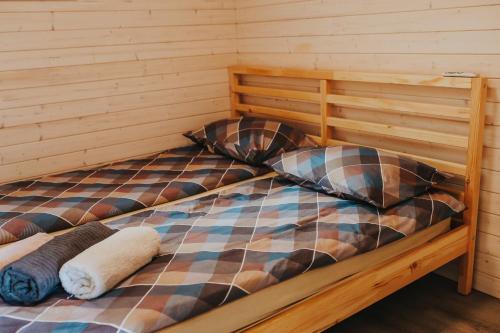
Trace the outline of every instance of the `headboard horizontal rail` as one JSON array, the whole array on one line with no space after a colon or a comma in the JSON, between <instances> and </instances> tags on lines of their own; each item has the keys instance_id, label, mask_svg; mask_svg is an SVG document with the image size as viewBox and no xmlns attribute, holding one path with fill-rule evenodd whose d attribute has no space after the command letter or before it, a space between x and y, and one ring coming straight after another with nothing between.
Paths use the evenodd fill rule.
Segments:
<instances>
[{"instance_id":1,"label":"headboard horizontal rail","mask_svg":"<svg viewBox=\"0 0 500 333\"><path fill-rule=\"evenodd\" d=\"M453 88L470 89L472 84L472 78L451 77L447 77L431 75L409 74L378 73L323 70L313 70L299 69L249 66L237 65L229 68L233 74L254 75L280 77L318 79L344 81L365 82L390 84L413 85L435 87L444 87Z\"/></svg>"},{"instance_id":2,"label":"headboard horizontal rail","mask_svg":"<svg viewBox=\"0 0 500 333\"><path fill-rule=\"evenodd\" d=\"M470 120L470 108L464 107L426 103L404 101L395 99L352 96L333 94L328 94L327 99L328 103L339 106L377 110L387 112L403 113L418 116L467 122Z\"/></svg>"},{"instance_id":3,"label":"headboard horizontal rail","mask_svg":"<svg viewBox=\"0 0 500 333\"><path fill-rule=\"evenodd\" d=\"M468 137L466 136L445 133L420 129L376 123L333 117L327 117L327 123L329 127L336 127L358 132L369 133L400 138L412 141L418 141L434 143L442 145L463 148L467 148L468 142Z\"/></svg>"},{"instance_id":4,"label":"headboard horizontal rail","mask_svg":"<svg viewBox=\"0 0 500 333\"><path fill-rule=\"evenodd\" d=\"M251 114L266 115L274 117L292 120L302 122L317 124L321 123L321 118L319 115L309 114L303 112L291 111L289 110L271 107L254 105L250 104L238 103L236 106L236 110L241 112L245 112Z\"/></svg>"},{"instance_id":5,"label":"headboard horizontal rail","mask_svg":"<svg viewBox=\"0 0 500 333\"><path fill-rule=\"evenodd\" d=\"M334 71L331 80L363 82L391 84L412 85L420 86L456 88L469 89L471 88L471 78L448 77L428 75L408 74L375 73L358 72Z\"/></svg>"},{"instance_id":6,"label":"headboard horizontal rail","mask_svg":"<svg viewBox=\"0 0 500 333\"><path fill-rule=\"evenodd\" d=\"M320 94L318 93L302 91L297 90L281 89L261 87L247 86L237 85L234 90L236 92L250 95L265 96L282 98L286 98L305 101L314 102L320 102Z\"/></svg>"},{"instance_id":7,"label":"headboard horizontal rail","mask_svg":"<svg viewBox=\"0 0 500 333\"><path fill-rule=\"evenodd\" d=\"M319 79L325 79L332 78L332 71L328 70L306 70L302 69L280 68L260 66L259 67L251 66L241 66L237 65L229 67L229 71L234 74L255 75L263 76L282 77L296 78Z\"/></svg>"},{"instance_id":8,"label":"headboard horizontal rail","mask_svg":"<svg viewBox=\"0 0 500 333\"><path fill-rule=\"evenodd\" d=\"M466 169L466 165L462 164L434 158L425 157L413 154L382 148L371 146L368 147L379 149L384 151L413 159L433 166L444 172L462 176L465 176ZM352 145L352 143L344 141L332 139L327 140L327 144L331 146L348 145Z\"/></svg>"}]
</instances>

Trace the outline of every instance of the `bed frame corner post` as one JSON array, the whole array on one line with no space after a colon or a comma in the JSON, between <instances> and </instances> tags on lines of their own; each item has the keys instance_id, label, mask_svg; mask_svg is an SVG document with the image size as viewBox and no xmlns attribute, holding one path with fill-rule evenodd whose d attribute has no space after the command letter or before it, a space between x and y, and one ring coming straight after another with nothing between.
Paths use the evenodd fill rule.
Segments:
<instances>
[{"instance_id":1,"label":"bed frame corner post","mask_svg":"<svg viewBox=\"0 0 500 333\"><path fill-rule=\"evenodd\" d=\"M233 118L237 118L240 116L237 107L240 101L240 99L239 95L236 91L236 88L239 84L239 75L235 72L233 67L228 67L228 80L229 86L230 106L231 110L230 111L230 117Z\"/></svg>"},{"instance_id":2,"label":"bed frame corner post","mask_svg":"<svg viewBox=\"0 0 500 333\"><path fill-rule=\"evenodd\" d=\"M485 118L485 112L484 108L486 99L487 89L487 79L479 77L471 79L471 114L469 132L467 162L467 166L465 178L465 184L464 199L467 209L464 213L463 218L463 223L468 226L468 241L466 253L460 259L458 281L458 291L460 294L467 295L471 293L473 282L473 273L475 250L475 246L478 218L481 170L483 145L483 138Z\"/></svg>"}]
</instances>

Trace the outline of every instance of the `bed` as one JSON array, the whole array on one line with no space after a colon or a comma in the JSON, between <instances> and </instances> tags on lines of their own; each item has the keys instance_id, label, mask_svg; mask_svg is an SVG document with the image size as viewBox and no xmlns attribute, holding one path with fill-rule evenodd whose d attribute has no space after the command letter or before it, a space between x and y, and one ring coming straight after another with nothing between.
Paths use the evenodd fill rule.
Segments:
<instances>
[{"instance_id":1,"label":"bed","mask_svg":"<svg viewBox=\"0 0 500 333\"><path fill-rule=\"evenodd\" d=\"M369 205L333 197L299 186L273 174L263 176L192 197L106 220L107 224L116 228L144 225L154 226L162 235L162 255L107 294L94 301L76 300L61 291L39 305L31 308L14 307L0 304L0 325L7 332L53 331L74 329L83 332L141 332L244 331L265 332L276 331L314 332L329 327L456 258L460 258L459 293L468 294L471 290L475 235L477 219L486 79L446 78L422 75L379 74L237 66L229 69L233 114L243 113L303 123L320 144L327 145L362 143L343 135L342 129L368 136L370 143L374 146L422 161L454 175L454 180L442 187L458 199L436 188L420 197L406 201L381 213ZM344 81L437 89L458 90L471 95L468 107L436 105L383 98L350 96L336 92L336 84ZM438 130L408 128L401 125L373 123L339 117L335 105L411 115L425 120L434 119L463 123L467 128L467 134L451 134ZM451 147L466 156L463 160L449 158L447 154L427 156L421 152L437 146ZM292 85L279 88L288 79L304 79L318 84L301 90L295 80ZM268 85L245 79L245 75L279 79ZM296 102L313 104L317 113L297 111ZM468 206L459 221L451 221L455 211L460 211L461 200ZM404 141L405 145L388 145L396 139ZM258 98L269 98L269 103L256 104ZM418 151L419 143L427 149Z\"/></svg>"},{"instance_id":2,"label":"bed","mask_svg":"<svg viewBox=\"0 0 500 333\"><path fill-rule=\"evenodd\" d=\"M191 196L260 175L269 171L265 168L255 167L212 153L196 145L166 151L153 155L119 162L91 169L73 171L32 180L0 185L0 245L27 237L38 232L54 232L92 221L101 220Z\"/></svg>"},{"instance_id":3,"label":"bed","mask_svg":"<svg viewBox=\"0 0 500 333\"><path fill-rule=\"evenodd\" d=\"M56 331L63 325L66 329L82 331L97 331L150 332L170 326L177 332L176 325L196 316L229 305L226 314L231 313L235 300L241 300L239 318L233 317L231 323L224 321L225 328L216 323L226 316L213 315L214 331L231 331L248 325L287 304L271 294L280 295L288 301L297 301L320 290L330 283L360 269L361 264L382 258L384 254L373 255L372 250L381 249L389 257L401 249L415 246L418 242L403 242L405 238L417 233L419 239L425 240L449 230L449 217L462 209L462 203L441 191L425 194L383 211L370 205L338 198L299 186L279 176L274 176L249 182L197 199L151 209L109 222L108 226L117 229L139 226L152 226L160 233L162 239L160 256L101 298L86 302L76 299L61 291L39 305L29 308L0 305L0 324L5 332L14 332L24 326L26 331ZM343 272L323 273L314 270L321 267L334 268L337 262L344 263L354 257L358 262L344 264ZM256 296L273 301L256 311L247 304L257 304L251 297ZM283 289L282 281L291 281L287 294L273 290L274 286ZM399 240L403 241L390 251L382 246ZM185 331L194 331L188 323ZM370 254L359 262L363 253ZM298 287L300 292L289 292Z\"/></svg>"}]
</instances>

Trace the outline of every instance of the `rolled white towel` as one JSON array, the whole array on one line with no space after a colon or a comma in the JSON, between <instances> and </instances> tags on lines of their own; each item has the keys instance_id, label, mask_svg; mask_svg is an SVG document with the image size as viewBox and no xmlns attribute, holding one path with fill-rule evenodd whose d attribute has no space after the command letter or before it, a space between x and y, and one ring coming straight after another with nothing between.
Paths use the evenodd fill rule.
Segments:
<instances>
[{"instance_id":1,"label":"rolled white towel","mask_svg":"<svg viewBox=\"0 0 500 333\"><path fill-rule=\"evenodd\" d=\"M151 261L154 256L158 255L160 247L160 235L151 227L130 227L119 231L101 242L94 245L64 264L60 270L59 275L63 288L69 293L80 299L92 299L98 297L111 289L124 279Z\"/></svg>"}]
</instances>

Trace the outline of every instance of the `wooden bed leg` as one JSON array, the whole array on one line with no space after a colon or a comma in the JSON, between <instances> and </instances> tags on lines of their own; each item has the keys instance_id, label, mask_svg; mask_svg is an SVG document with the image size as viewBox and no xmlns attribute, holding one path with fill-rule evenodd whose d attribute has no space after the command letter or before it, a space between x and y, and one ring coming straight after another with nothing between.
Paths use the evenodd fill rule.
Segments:
<instances>
[{"instance_id":1,"label":"wooden bed leg","mask_svg":"<svg viewBox=\"0 0 500 333\"><path fill-rule=\"evenodd\" d=\"M467 253L460 258L459 266L458 285L458 293L464 295L468 295L472 292L473 277L474 257L473 253Z\"/></svg>"},{"instance_id":2,"label":"wooden bed leg","mask_svg":"<svg viewBox=\"0 0 500 333\"><path fill-rule=\"evenodd\" d=\"M467 159L467 170L465 180L464 201L467 207L463 217L463 223L468 226L468 239L467 252L460 258L460 262L458 280L458 293L465 295L470 294L473 283L473 271L475 252L476 235L478 219L481 172L481 168L483 144L483 138L485 115L484 107L486 98L487 86L487 80L481 77L472 79L471 88L471 120L469 126L468 154Z\"/></svg>"}]
</instances>

